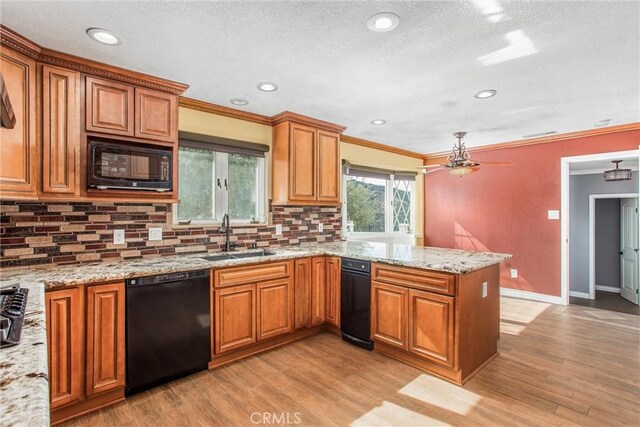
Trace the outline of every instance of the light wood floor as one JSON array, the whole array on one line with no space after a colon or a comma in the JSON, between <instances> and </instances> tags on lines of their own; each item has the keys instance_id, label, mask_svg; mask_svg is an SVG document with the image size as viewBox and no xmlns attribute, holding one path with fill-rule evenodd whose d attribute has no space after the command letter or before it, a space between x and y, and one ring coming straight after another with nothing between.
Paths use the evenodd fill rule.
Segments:
<instances>
[{"instance_id":1,"label":"light wood floor","mask_svg":"<svg viewBox=\"0 0 640 427\"><path fill-rule=\"evenodd\" d=\"M594 300L575 297L570 297L570 304L578 305L612 311L631 314L640 315L640 306L637 305L625 299L618 293L600 291L596 290L596 297Z\"/></svg>"},{"instance_id":2,"label":"light wood floor","mask_svg":"<svg viewBox=\"0 0 640 427\"><path fill-rule=\"evenodd\" d=\"M576 306L561 306L503 298L500 355L462 388L455 386L383 356L358 349L329 334L323 334L211 371L200 373L132 397L122 403L72 421L68 425L198 426L203 425L247 426L279 424L302 425L467 425L472 426L545 425L580 425L593 426L638 425L640 420L640 317L632 315ZM267 413L270 419L264 419L261 413ZM273 424L273 412L278 417Z\"/></svg>"}]
</instances>

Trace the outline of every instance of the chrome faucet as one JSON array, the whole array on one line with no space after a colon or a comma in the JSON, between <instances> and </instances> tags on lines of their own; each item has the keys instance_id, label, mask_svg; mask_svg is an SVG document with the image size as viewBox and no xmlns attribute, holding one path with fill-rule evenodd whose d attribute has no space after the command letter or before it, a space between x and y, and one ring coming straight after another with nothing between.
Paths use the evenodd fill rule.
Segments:
<instances>
[{"instance_id":1,"label":"chrome faucet","mask_svg":"<svg viewBox=\"0 0 640 427\"><path fill-rule=\"evenodd\" d=\"M226 233L225 240L225 245L223 251L229 252L238 245L234 242L230 242L230 230L231 232L229 214L225 213L222 219L221 227L221 231Z\"/></svg>"}]
</instances>

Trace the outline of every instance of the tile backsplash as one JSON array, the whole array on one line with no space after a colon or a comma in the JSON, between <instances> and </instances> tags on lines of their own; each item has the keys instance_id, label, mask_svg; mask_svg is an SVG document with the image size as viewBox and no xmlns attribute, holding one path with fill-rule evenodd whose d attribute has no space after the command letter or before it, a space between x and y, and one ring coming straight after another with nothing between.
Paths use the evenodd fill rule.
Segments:
<instances>
[{"instance_id":1,"label":"tile backsplash","mask_svg":"<svg viewBox=\"0 0 640 427\"><path fill-rule=\"evenodd\" d=\"M54 203L1 201L0 206L0 267L22 267L38 265L73 264L106 260L147 258L185 253L219 252L223 247L225 237L218 226L176 226L171 223L171 206L166 204L97 202L91 203ZM339 207L309 207L273 206L271 210L272 225L259 225L233 226L230 239L238 244L238 249L249 248L254 242L260 247L276 247L311 242L340 241L341 227L341 213ZM163 227L163 240L149 241L148 228ZM113 244L114 229L125 229L125 244ZM282 235L275 235L275 224L282 224ZM318 223L323 223L323 232L318 232Z\"/></svg>"}]
</instances>

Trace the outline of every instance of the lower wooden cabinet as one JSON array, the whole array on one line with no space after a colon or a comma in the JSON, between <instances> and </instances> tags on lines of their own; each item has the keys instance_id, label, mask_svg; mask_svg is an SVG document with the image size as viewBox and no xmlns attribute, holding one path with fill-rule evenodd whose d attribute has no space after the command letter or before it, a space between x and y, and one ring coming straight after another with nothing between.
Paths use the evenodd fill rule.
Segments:
<instances>
[{"instance_id":1,"label":"lower wooden cabinet","mask_svg":"<svg viewBox=\"0 0 640 427\"><path fill-rule=\"evenodd\" d=\"M86 343L86 392L87 396L125 386L125 283L107 285L88 286L86 293L87 318Z\"/></svg>"},{"instance_id":2,"label":"lower wooden cabinet","mask_svg":"<svg viewBox=\"0 0 640 427\"><path fill-rule=\"evenodd\" d=\"M341 261L340 257L327 257L326 260L326 321L334 326L339 327L340 325L340 290L341 276L340 265Z\"/></svg>"},{"instance_id":3,"label":"lower wooden cabinet","mask_svg":"<svg viewBox=\"0 0 640 427\"><path fill-rule=\"evenodd\" d=\"M307 327L311 322L311 292L312 274L311 269L312 267L311 258L305 258L301 259L296 259L294 263L294 327L296 329Z\"/></svg>"},{"instance_id":4,"label":"lower wooden cabinet","mask_svg":"<svg viewBox=\"0 0 640 427\"><path fill-rule=\"evenodd\" d=\"M82 306L80 288L73 288L45 293L48 349L49 355L48 359L50 394L50 405L52 409L81 400L83 395L82 386L84 382L83 367L83 342L82 335L83 331Z\"/></svg>"},{"instance_id":5,"label":"lower wooden cabinet","mask_svg":"<svg viewBox=\"0 0 640 427\"><path fill-rule=\"evenodd\" d=\"M452 367L454 362L454 298L429 292L410 289L408 293L409 297L408 315L409 321L409 352L430 360L436 363Z\"/></svg>"},{"instance_id":6,"label":"lower wooden cabinet","mask_svg":"<svg viewBox=\"0 0 640 427\"><path fill-rule=\"evenodd\" d=\"M311 277L310 326L315 326L325 322L326 317L325 316L326 309L325 305L326 283L326 266L325 257L313 257L311 260Z\"/></svg>"},{"instance_id":7,"label":"lower wooden cabinet","mask_svg":"<svg viewBox=\"0 0 640 427\"><path fill-rule=\"evenodd\" d=\"M45 293L49 368L50 400L53 423L62 420L122 398L125 384L125 287L124 282L100 285L84 286L52 291Z\"/></svg>"},{"instance_id":8,"label":"lower wooden cabinet","mask_svg":"<svg viewBox=\"0 0 640 427\"><path fill-rule=\"evenodd\" d=\"M286 279L257 284L257 340L260 341L288 333L293 332L293 288L290 280Z\"/></svg>"},{"instance_id":9,"label":"lower wooden cabinet","mask_svg":"<svg viewBox=\"0 0 640 427\"><path fill-rule=\"evenodd\" d=\"M214 306L215 319L214 353L219 354L255 343L256 341L256 284L219 289L214 290L215 299Z\"/></svg>"},{"instance_id":10,"label":"lower wooden cabinet","mask_svg":"<svg viewBox=\"0 0 640 427\"><path fill-rule=\"evenodd\" d=\"M408 289L403 287L372 282L371 297L371 335L374 340L396 347L406 350L407 348L408 301Z\"/></svg>"}]
</instances>

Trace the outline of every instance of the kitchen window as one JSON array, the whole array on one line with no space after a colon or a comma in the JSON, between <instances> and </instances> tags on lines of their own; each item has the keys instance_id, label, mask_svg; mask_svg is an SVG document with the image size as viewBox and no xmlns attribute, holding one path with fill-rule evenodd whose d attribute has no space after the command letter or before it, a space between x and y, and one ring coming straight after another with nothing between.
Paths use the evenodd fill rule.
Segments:
<instances>
[{"instance_id":1,"label":"kitchen window","mask_svg":"<svg viewBox=\"0 0 640 427\"><path fill-rule=\"evenodd\" d=\"M343 167L343 190L346 215L343 215L343 229L348 237L354 239L367 237L409 235L413 235L415 224L415 173L390 171L373 168L352 165L345 161Z\"/></svg>"},{"instance_id":2,"label":"kitchen window","mask_svg":"<svg viewBox=\"0 0 640 427\"><path fill-rule=\"evenodd\" d=\"M261 145L181 132L179 150L178 185L180 203L174 205L174 217L177 222L186 221L193 223L217 223L221 221L224 214L228 213L231 221L237 223L253 223L265 221L265 153L268 147Z\"/></svg>"}]
</instances>

